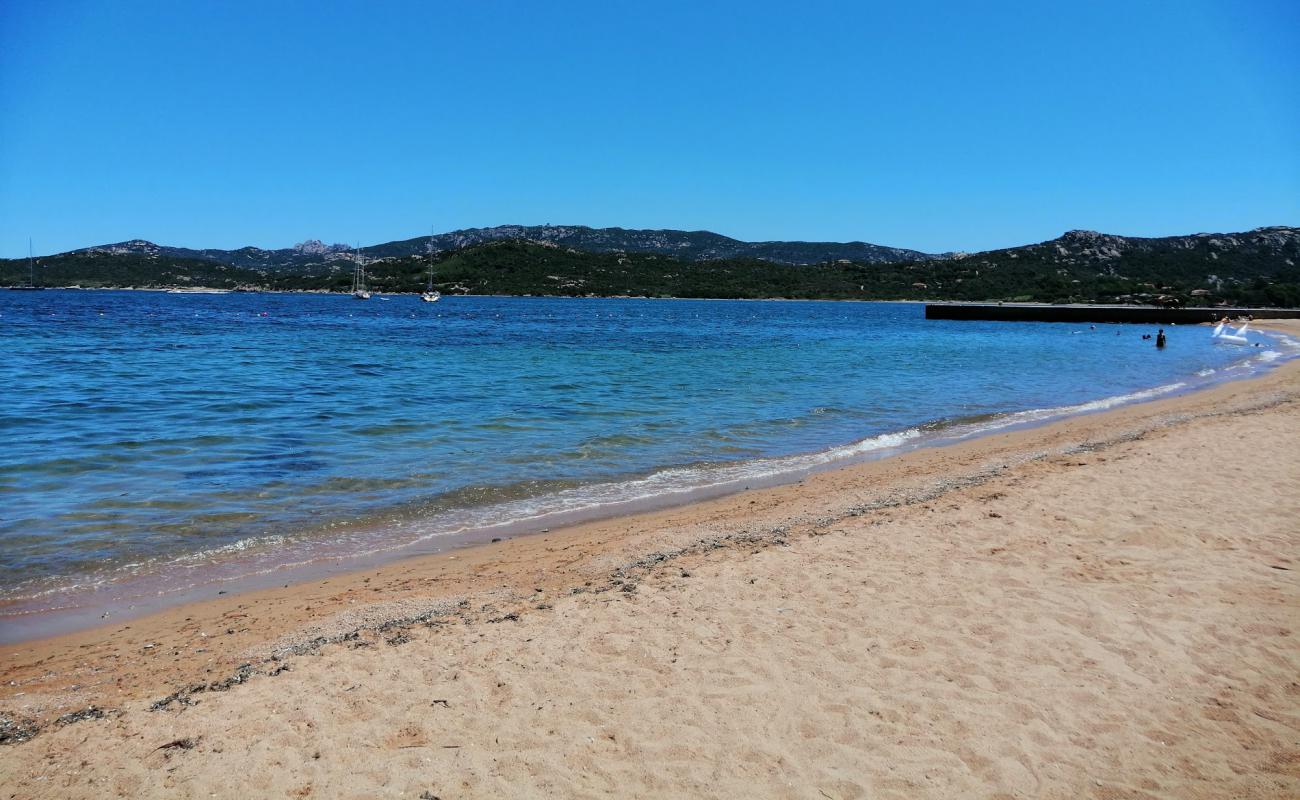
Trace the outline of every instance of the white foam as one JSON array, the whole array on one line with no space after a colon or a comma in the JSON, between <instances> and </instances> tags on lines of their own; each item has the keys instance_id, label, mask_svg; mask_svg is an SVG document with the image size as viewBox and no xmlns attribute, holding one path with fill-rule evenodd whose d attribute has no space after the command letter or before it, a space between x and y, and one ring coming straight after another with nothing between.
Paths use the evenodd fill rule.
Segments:
<instances>
[{"instance_id":1,"label":"white foam","mask_svg":"<svg viewBox=\"0 0 1300 800\"><path fill-rule=\"evenodd\" d=\"M971 438L1012 427L1039 424L1048 420L1084 413L1093 413L1162 396L1188 387L1180 382L1068 406L1026 410L1005 414L983 421L941 429L928 436L916 427L878 435L816 453L719 465L671 468L629 481L592 484L537 497L444 515L414 525L418 542L511 525L520 525L565 515L590 514L628 504L659 500L668 503L673 496L743 486L749 482L767 481L803 474L872 456L913 449L931 442L948 442Z\"/></svg>"},{"instance_id":2,"label":"white foam","mask_svg":"<svg viewBox=\"0 0 1300 800\"><path fill-rule=\"evenodd\" d=\"M427 521L416 539L420 541L509 525L516 525L560 515L587 514L600 509L717 489L816 469L826 465L876 452L899 448L923 436L917 428L870 437L844 446L810 454L709 466L668 468L634 480L601 483L568 489L542 496L447 515ZM457 518L456 524L448 526L449 518Z\"/></svg>"},{"instance_id":3,"label":"white foam","mask_svg":"<svg viewBox=\"0 0 1300 800\"><path fill-rule=\"evenodd\" d=\"M1183 389L1188 384L1179 382L1121 395L1117 395L1074 405L1039 409L1033 409L1005 414L988 421L965 426L957 426L946 433L945 439L967 438L1014 426L1035 424L1072 415L1098 412L1124 405L1151 399Z\"/></svg>"},{"instance_id":4,"label":"white foam","mask_svg":"<svg viewBox=\"0 0 1300 800\"><path fill-rule=\"evenodd\" d=\"M217 547L205 549L182 555L172 558L171 564L204 563L215 557L219 557L244 552L256 547L282 545L285 540L283 536L276 535L261 537L249 537Z\"/></svg>"},{"instance_id":5,"label":"white foam","mask_svg":"<svg viewBox=\"0 0 1300 800\"><path fill-rule=\"evenodd\" d=\"M969 439L1008 428L1034 425L1078 414L1094 413L1167 395L1188 388L1188 382L1179 382L1071 405L1011 412L976 422L958 424L928 432L913 428L880 434L819 452L742 462L668 468L634 479L593 484L484 507L460 509L417 520L396 521L386 526L352 529L339 536L293 538L277 535L257 536L187 554L154 558L83 578L71 588L68 584L18 587L8 598L33 600L61 593L100 589L130 576L166 576L158 593L191 587L195 580L221 580L276 572L331 559L361 558L472 532L489 535L493 529L518 526L619 513L620 509L649 501L669 506L675 498L694 493L720 494L745 488L752 482L771 483L851 462L940 443ZM1300 355L1300 342L1285 336L1274 337L1283 350L1263 350L1217 371L1208 367L1195 373L1202 380L1216 374L1255 369ZM229 560L224 577L197 578L203 568Z\"/></svg>"}]
</instances>

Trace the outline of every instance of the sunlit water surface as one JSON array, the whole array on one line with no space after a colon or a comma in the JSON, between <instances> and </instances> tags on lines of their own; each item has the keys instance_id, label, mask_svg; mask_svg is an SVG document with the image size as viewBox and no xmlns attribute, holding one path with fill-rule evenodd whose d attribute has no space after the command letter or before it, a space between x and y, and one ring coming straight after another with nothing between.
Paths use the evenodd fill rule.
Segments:
<instances>
[{"instance_id":1,"label":"sunlit water surface","mask_svg":"<svg viewBox=\"0 0 1300 800\"><path fill-rule=\"evenodd\" d=\"M1082 411L1185 388L1259 365L1284 353L1285 343L1247 349L1213 344L1207 327L1174 327L1164 352L1141 338L1151 327L925 321L921 305L902 304L449 297L434 305L401 296L360 302L346 296L47 291L36 293L0 292L0 600L57 598L66 590L151 574L182 583L226 559L268 570L286 562L373 552L556 511L584 510L827 464L954 430L969 434L1083 405Z\"/></svg>"}]
</instances>

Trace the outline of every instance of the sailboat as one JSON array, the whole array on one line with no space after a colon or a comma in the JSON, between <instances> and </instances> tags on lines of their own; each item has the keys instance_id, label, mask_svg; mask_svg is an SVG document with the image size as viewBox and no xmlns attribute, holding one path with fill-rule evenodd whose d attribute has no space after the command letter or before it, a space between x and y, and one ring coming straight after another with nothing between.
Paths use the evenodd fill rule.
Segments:
<instances>
[{"instance_id":1,"label":"sailboat","mask_svg":"<svg viewBox=\"0 0 1300 800\"><path fill-rule=\"evenodd\" d=\"M437 302L441 299L441 294L433 289L433 268L434 258L432 246L432 236L428 247L429 269L427 290L420 295L421 302Z\"/></svg>"},{"instance_id":2,"label":"sailboat","mask_svg":"<svg viewBox=\"0 0 1300 800\"><path fill-rule=\"evenodd\" d=\"M355 299L359 299L366 300L371 298L371 293L366 289L364 268L362 264L358 247L354 249L354 258L353 289L352 294Z\"/></svg>"},{"instance_id":3,"label":"sailboat","mask_svg":"<svg viewBox=\"0 0 1300 800\"><path fill-rule=\"evenodd\" d=\"M26 291L41 290L45 287L35 285L34 278L34 263L32 255L32 245L30 237L29 239L29 281L27 285L20 285L7 287L11 290L22 290Z\"/></svg>"}]
</instances>

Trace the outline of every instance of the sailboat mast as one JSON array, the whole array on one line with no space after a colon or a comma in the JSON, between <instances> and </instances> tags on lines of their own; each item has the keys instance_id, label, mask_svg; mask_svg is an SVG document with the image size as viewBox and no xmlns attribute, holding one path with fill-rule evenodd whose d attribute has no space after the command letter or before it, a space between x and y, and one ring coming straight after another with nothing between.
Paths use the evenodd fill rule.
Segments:
<instances>
[{"instance_id":1,"label":"sailboat mast","mask_svg":"<svg viewBox=\"0 0 1300 800\"><path fill-rule=\"evenodd\" d=\"M32 241L29 236L29 285L34 286L34 265L32 253Z\"/></svg>"}]
</instances>

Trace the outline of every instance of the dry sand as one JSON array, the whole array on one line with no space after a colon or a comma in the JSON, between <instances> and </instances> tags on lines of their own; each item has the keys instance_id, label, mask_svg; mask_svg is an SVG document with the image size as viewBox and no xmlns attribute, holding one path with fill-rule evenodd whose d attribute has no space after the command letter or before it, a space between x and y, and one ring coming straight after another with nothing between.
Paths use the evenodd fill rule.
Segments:
<instances>
[{"instance_id":1,"label":"dry sand","mask_svg":"<svg viewBox=\"0 0 1300 800\"><path fill-rule=\"evenodd\" d=\"M820 798L1016 797L1097 798L1300 797L1300 362L1257 380L812 476L803 483L396 564L361 574L194 604L95 631L1 648L0 797L781 797Z\"/></svg>"}]
</instances>

